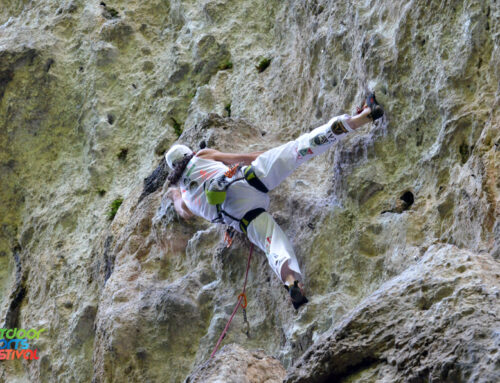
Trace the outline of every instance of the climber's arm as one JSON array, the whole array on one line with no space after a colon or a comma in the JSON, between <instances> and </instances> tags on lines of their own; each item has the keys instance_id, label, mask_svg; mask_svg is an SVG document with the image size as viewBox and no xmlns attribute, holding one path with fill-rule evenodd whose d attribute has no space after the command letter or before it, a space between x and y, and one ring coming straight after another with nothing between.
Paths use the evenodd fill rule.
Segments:
<instances>
[{"instance_id":1,"label":"climber's arm","mask_svg":"<svg viewBox=\"0 0 500 383\"><path fill-rule=\"evenodd\" d=\"M168 198L171 198L174 204L174 208L179 215L186 220L187 220L193 217L194 215L189 209L183 200L180 192L179 189L175 188L169 188L166 194Z\"/></svg>"},{"instance_id":2,"label":"climber's arm","mask_svg":"<svg viewBox=\"0 0 500 383\"><path fill-rule=\"evenodd\" d=\"M203 149L197 153L197 157L203 158L211 160L218 161L222 162L227 165L231 165L237 163L248 165L257 158L261 154L265 152L260 151L249 153L226 153L222 152L212 149Z\"/></svg>"}]
</instances>

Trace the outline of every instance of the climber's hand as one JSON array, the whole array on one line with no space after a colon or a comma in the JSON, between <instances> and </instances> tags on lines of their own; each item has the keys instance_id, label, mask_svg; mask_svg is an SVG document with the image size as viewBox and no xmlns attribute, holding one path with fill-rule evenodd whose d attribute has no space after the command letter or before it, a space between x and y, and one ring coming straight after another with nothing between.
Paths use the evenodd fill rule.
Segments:
<instances>
[{"instance_id":1,"label":"climber's hand","mask_svg":"<svg viewBox=\"0 0 500 383\"><path fill-rule=\"evenodd\" d=\"M187 220L193 217L194 216L185 203L182 198L182 196L179 189L177 188L169 188L166 193L167 198L169 198L173 200L175 210L178 214L180 216L184 219Z\"/></svg>"}]
</instances>

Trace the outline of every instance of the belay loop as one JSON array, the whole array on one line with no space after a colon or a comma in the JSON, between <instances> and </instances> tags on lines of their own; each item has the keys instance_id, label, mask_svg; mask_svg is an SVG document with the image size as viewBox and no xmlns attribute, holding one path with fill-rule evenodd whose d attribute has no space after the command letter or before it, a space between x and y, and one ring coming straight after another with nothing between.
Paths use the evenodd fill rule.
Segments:
<instances>
[{"instance_id":1,"label":"belay loop","mask_svg":"<svg viewBox=\"0 0 500 383\"><path fill-rule=\"evenodd\" d=\"M245 180L252 186L261 192L266 193L269 191L265 185L258 178L252 165L245 167L239 164L237 164L230 168L223 174L203 184L205 195L208 203L216 206L217 216L210 221L214 223L229 224L225 221L224 216L228 217L234 221L239 222L239 227L242 232L246 234L246 230L251 221L266 209L260 208L253 209L247 212L241 219L233 216L221 208L226 198L227 190L231 184L241 180ZM227 231L224 238L228 248L231 244L234 233ZM241 169L244 176L229 180Z\"/></svg>"}]
</instances>

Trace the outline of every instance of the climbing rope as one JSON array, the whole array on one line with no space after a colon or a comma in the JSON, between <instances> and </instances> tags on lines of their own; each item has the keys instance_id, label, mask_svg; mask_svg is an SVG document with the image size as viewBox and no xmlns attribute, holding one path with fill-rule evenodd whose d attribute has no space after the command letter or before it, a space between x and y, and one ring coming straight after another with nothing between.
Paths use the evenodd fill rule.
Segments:
<instances>
[{"instance_id":1,"label":"climbing rope","mask_svg":"<svg viewBox=\"0 0 500 383\"><path fill-rule=\"evenodd\" d=\"M246 317L246 311L247 301L245 292L246 288L247 280L253 249L253 244L251 244L250 249L247 265L244 284L242 293L238 297L238 301L229 320L226 325L214 349L211 354L209 359L211 359L215 354L222 341L225 336L230 324L238 309L241 304L243 310L244 320L247 326L246 334L249 336L249 324ZM242 304L242 300L244 300L244 305Z\"/></svg>"}]
</instances>

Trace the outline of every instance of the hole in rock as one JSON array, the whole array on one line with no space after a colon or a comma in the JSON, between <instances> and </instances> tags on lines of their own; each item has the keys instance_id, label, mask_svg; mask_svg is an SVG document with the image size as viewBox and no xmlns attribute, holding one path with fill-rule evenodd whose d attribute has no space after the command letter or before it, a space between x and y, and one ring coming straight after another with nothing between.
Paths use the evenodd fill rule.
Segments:
<instances>
[{"instance_id":1,"label":"hole in rock","mask_svg":"<svg viewBox=\"0 0 500 383\"><path fill-rule=\"evenodd\" d=\"M403 193L403 194L400 198L404 203L404 205L403 210L408 210L414 202L414 196L412 192L408 191L407 191Z\"/></svg>"},{"instance_id":2,"label":"hole in rock","mask_svg":"<svg viewBox=\"0 0 500 383\"><path fill-rule=\"evenodd\" d=\"M45 73L49 71L51 67L54 63L55 62L54 59L50 58L46 61L46 62L44 66Z\"/></svg>"},{"instance_id":3,"label":"hole in rock","mask_svg":"<svg viewBox=\"0 0 500 383\"><path fill-rule=\"evenodd\" d=\"M123 161L127 158L128 150L127 148L122 148L118 154L117 157L119 160Z\"/></svg>"},{"instance_id":4,"label":"hole in rock","mask_svg":"<svg viewBox=\"0 0 500 383\"><path fill-rule=\"evenodd\" d=\"M107 120L110 125L112 125L114 123L115 119L114 115L109 113L107 115Z\"/></svg>"}]
</instances>

